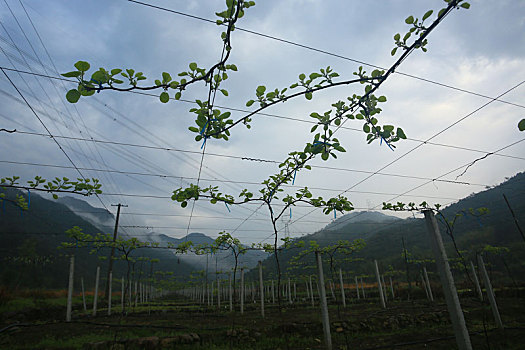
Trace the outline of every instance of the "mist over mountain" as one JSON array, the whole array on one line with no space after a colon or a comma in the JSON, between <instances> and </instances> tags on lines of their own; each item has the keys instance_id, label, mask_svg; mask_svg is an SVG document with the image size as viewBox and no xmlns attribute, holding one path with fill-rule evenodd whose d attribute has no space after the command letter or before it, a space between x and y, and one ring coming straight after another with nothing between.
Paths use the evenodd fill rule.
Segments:
<instances>
[{"instance_id":1,"label":"mist over mountain","mask_svg":"<svg viewBox=\"0 0 525 350\"><path fill-rule=\"evenodd\" d=\"M65 197L60 197L55 201L64 205L77 215L83 218L95 226L99 228L101 232L106 233L110 233L114 230L115 219L114 215L105 209L91 206L90 204L83 200L75 197L69 196L63 196Z\"/></svg>"},{"instance_id":2,"label":"mist over mountain","mask_svg":"<svg viewBox=\"0 0 525 350\"><path fill-rule=\"evenodd\" d=\"M112 233L114 229L115 219L114 215L103 208L94 207L82 199L68 196L58 198L57 202L66 206L73 212L87 221L104 233ZM159 243L164 246L168 244L178 245L183 242L190 241L196 245L213 245L214 239L204 234L196 232L190 233L186 236L182 238L174 238L160 232L150 231L137 231L136 236L132 233L127 234L120 230L119 235L123 237L135 237L144 242ZM205 270L208 264L209 269L213 264L213 273L217 264L217 271L228 271L234 266L235 260L231 253L226 251L219 251L212 256L200 255L189 253L177 256L178 261L182 261L192 266L198 270ZM239 261L239 265L247 268L252 268L256 266L259 260L264 260L269 255L264 252L251 250L240 256ZM174 251L169 251L172 255ZM122 216L120 219L122 224Z\"/></svg>"}]
</instances>

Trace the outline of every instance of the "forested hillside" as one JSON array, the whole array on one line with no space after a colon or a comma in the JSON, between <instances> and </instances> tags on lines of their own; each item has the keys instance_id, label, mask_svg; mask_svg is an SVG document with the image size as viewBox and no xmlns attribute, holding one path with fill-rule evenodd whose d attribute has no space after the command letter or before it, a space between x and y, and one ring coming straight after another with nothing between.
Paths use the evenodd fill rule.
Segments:
<instances>
[{"instance_id":1,"label":"forested hillside","mask_svg":"<svg viewBox=\"0 0 525 350\"><path fill-rule=\"evenodd\" d=\"M0 213L0 239L2 243L0 249L0 257L3 267L0 272L0 283L5 286L14 287L65 288L67 284L67 277L68 265L67 256L71 251L56 249L63 242L71 241L66 236L65 231L75 226L82 228L83 232L93 235L100 232L100 229L76 214L63 204L31 193L30 204L28 210L23 211L7 199ZM132 253L134 257L156 258L160 261L154 264L154 271L162 271L173 272L175 276L188 276L195 268L183 262L169 251L158 249L153 250L141 248ZM74 251L76 258L76 270L80 276L85 276L87 286L94 284L96 266L101 265L101 276L105 279L108 261L99 259L99 257L109 257L109 249L104 249L96 254L90 254L90 248L78 248ZM126 263L122 261L116 261L114 268L114 273L116 277L123 275L127 268ZM137 262L134 267L137 271L142 270L144 274L149 273L150 269L149 264ZM9 190L4 193L11 199L21 192Z\"/></svg>"},{"instance_id":2,"label":"forested hillside","mask_svg":"<svg viewBox=\"0 0 525 350\"><path fill-rule=\"evenodd\" d=\"M471 195L443 209L442 213L450 222L458 214L452 232L459 250L465 258L472 259L474 254L488 246L504 248L491 250L496 253L488 254L491 262L496 268L522 272L525 253L525 242L521 236L503 196L504 193L519 222L525 223L525 173L520 173L497 186ZM403 256L403 240L413 265L419 265L421 261L433 259L424 219L420 218L410 218L402 220L391 216L377 215L381 213L360 212L345 215L319 232L301 238L307 245L310 240L316 241L322 246L334 245L340 240L364 239L366 246L360 251L349 256L337 255L339 266L349 275L368 275L373 273L373 260L377 259L383 269L393 271L403 271L405 268ZM313 273L314 265L313 255L306 256L295 264L293 259L303 248L284 250L278 254L282 270L292 275L299 275ZM451 260L459 257L441 219L440 228ZM264 262L267 271L275 271L275 259L273 255ZM487 208L489 213L481 214L475 210L479 208ZM474 209L474 215L468 211Z\"/></svg>"}]
</instances>

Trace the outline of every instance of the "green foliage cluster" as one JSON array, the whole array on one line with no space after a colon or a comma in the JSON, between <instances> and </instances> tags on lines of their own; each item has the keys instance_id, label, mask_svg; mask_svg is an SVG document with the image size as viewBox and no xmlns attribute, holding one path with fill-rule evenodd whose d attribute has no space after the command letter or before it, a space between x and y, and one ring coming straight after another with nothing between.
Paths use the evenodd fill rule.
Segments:
<instances>
[{"instance_id":1,"label":"green foliage cluster","mask_svg":"<svg viewBox=\"0 0 525 350\"><path fill-rule=\"evenodd\" d=\"M58 198L58 193L70 193L79 194L85 196L103 193L101 189L102 186L97 178L78 178L75 182L66 177L53 179L48 181L40 176L35 176L34 180L27 181L27 185L21 185L19 181L20 177L15 175L11 177L0 178L0 188L4 190L7 188L15 188L42 191L52 193L54 199ZM13 202L23 210L28 210L28 201L21 195L16 195L16 201ZM5 193L0 192L0 201L5 200Z\"/></svg>"}]
</instances>

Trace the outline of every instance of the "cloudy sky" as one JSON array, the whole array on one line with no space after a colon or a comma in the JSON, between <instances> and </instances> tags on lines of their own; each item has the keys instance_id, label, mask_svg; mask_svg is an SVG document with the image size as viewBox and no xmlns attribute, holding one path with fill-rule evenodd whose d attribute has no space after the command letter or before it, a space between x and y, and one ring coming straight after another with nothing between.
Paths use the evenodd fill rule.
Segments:
<instances>
[{"instance_id":1,"label":"cloudy sky","mask_svg":"<svg viewBox=\"0 0 525 350\"><path fill-rule=\"evenodd\" d=\"M350 121L336 134L348 152L326 163L316 158L312 172L298 172L294 185L310 187L315 195L333 196L344 192L358 210L379 209L383 201L396 200L447 204L501 182L525 169L525 134L517 131L517 123L525 114L525 1L471 1L471 9L452 12L429 37L428 52L415 51L378 91L388 98L379 123L402 126L409 139L397 144L395 152L377 142L367 145L360 121ZM122 226L148 226L144 228L123 227L127 232L139 235L152 230L180 238L188 232L202 232L213 237L221 230L228 230L247 243L263 241L271 235L267 209L252 205L228 207L197 201L190 224L191 205L185 209L168 199L174 189L197 180L202 146L187 129L193 123L192 100L207 98L204 86L191 86L181 100L162 105L157 97L106 91L72 105L65 100L65 92L75 85L6 69L7 74L85 177L98 177L103 184L104 195L87 199L92 205L116 211L110 204L128 204L122 211ZM76 60L87 60L94 68L135 68L153 81L165 70L174 76L195 61L203 68L214 64L221 56L220 28L212 23L122 0L101 1L59 0L1 0L0 5L0 65L4 68L53 76L72 70ZM217 106L246 110L245 102L254 97L257 85L283 88L295 82L300 73L311 73L329 65L347 80L361 63L368 72L372 66L389 67L396 59L390 56L395 32L406 33L406 16L420 17L429 9L440 10L444 1L361 1L267 0L258 2L237 25L241 28L306 46L314 50L240 30L233 32L231 61L240 69L225 83L230 97L216 96ZM208 141L201 176L201 185L216 184L227 193L238 194L244 187L256 192L259 183L277 170L276 163L241 160L242 157L274 161L283 160L289 151L301 149L310 140L311 112L326 112L332 103L362 91L362 86L346 86L318 92L311 101L300 98L271 108L253 118L252 129L235 127L230 141ZM66 157L51 138L27 133L48 134L3 73L0 77L0 128L15 129L23 133L0 133L0 176L19 175L24 183L35 175L79 177ZM334 219L310 208L296 207L279 223L284 236L286 223L291 237L313 233ZM212 20L215 12L223 10L224 1L143 0L148 4ZM460 175L468 164L495 151ZM92 140L129 144L120 145L88 141ZM243 116L243 112L233 111L234 118ZM455 183L431 179L461 181ZM492 99L503 94L499 102Z\"/></svg>"}]
</instances>

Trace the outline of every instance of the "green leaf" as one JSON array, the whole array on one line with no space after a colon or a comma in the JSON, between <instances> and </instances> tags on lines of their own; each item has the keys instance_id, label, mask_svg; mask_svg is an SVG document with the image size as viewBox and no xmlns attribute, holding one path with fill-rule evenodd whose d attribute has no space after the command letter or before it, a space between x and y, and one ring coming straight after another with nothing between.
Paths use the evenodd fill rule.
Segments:
<instances>
[{"instance_id":1,"label":"green leaf","mask_svg":"<svg viewBox=\"0 0 525 350\"><path fill-rule=\"evenodd\" d=\"M97 84L103 84L107 82L107 77L105 73L105 72L99 70L94 72L91 77L92 80L96 81Z\"/></svg>"},{"instance_id":2,"label":"green leaf","mask_svg":"<svg viewBox=\"0 0 525 350\"><path fill-rule=\"evenodd\" d=\"M79 71L74 71L70 72L61 74L62 76L67 77L77 77L81 76L82 73Z\"/></svg>"},{"instance_id":3,"label":"green leaf","mask_svg":"<svg viewBox=\"0 0 525 350\"><path fill-rule=\"evenodd\" d=\"M465 2L466 3L462 3L460 6L463 8L468 9L470 8L470 4Z\"/></svg>"},{"instance_id":4,"label":"green leaf","mask_svg":"<svg viewBox=\"0 0 525 350\"><path fill-rule=\"evenodd\" d=\"M414 23L414 17L412 16L410 16L406 18L405 21L406 24L410 24Z\"/></svg>"},{"instance_id":5,"label":"green leaf","mask_svg":"<svg viewBox=\"0 0 525 350\"><path fill-rule=\"evenodd\" d=\"M115 75L120 73L121 71L122 73L122 69L112 69L111 71L111 75Z\"/></svg>"},{"instance_id":6,"label":"green leaf","mask_svg":"<svg viewBox=\"0 0 525 350\"><path fill-rule=\"evenodd\" d=\"M301 73L299 76L299 78L301 81L305 79L306 77L306 75Z\"/></svg>"},{"instance_id":7,"label":"green leaf","mask_svg":"<svg viewBox=\"0 0 525 350\"><path fill-rule=\"evenodd\" d=\"M386 102L387 100L385 96L381 96L378 98L378 102Z\"/></svg>"},{"instance_id":8,"label":"green leaf","mask_svg":"<svg viewBox=\"0 0 525 350\"><path fill-rule=\"evenodd\" d=\"M219 90L221 91L221 92L224 96L228 96L228 91L224 89Z\"/></svg>"},{"instance_id":9,"label":"green leaf","mask_svg":"<svg viewBox=\"0 0 525 350\"><path fill-rule=\"evenodd\" d=\"M90 64L87 62L83 61L79 61L74 64L74 65L79 71L84 72L90 69Z\"/></svg>"},{"instance_id":10,"label":"green leaf","mask_svg":"<svg viewBox=\"0 0 525 350\"><path fill-rule=\"evenodd\" d=\"M77 103L81 96L80 92L76 89L72 89L67 92L66 97L67 101L71 103Z\"/></svg>"},{"instance_id":11,"label":"green leaf","mask_svg":"<svg viewBox=\"0 0 525 350\"><path fill-rule=\"evenodd\" d=\"M398 32L396 35L395 33L394 39L395 41L399 41L400 39L400 35Z\"/></svg>"},{"instance_id":12,"label":"green leaf","mask_svg":"<svg viewBox=\"0 0 525 350\"><path fill-rule=\"evenodd\" d=\"M311 100L312 98L312 94L311 92L307 92L305 95L305 97L307 100Z\"/></svg>"},{"instance_id":13,"label":"green leaf","mask_svg":"<svg viewBox=\"0 0 525 350\"><path fill-rule=\"evenodd\" d=\"M160 101L163 103L167 103L169 100L169 94L165 91L160 94Z\"/></svg>"},{"instance_id":14,"label":"green leaf","mask_svg":"<svg viewBox=\"0 0 525 350\"><path fill-rule=\"evenodd\" d=\"M58 195L56 194L54 194L52 195L55 200L58 199Z\"/></svg>"},{"instance_id":15,"label":"green leaf","mask_svg":"<svg viewBox=\"0 0 525 350\"><path fill-rule=\"evenodd\" d=\"M394 130L394 126L390 125L384 125L383 127L384 131L389 133L389 134Z\"/></svg>"},{"instance_id":16,"label":"green leaf","mask_svg":"<svg viewBox=\"0 0 525 350\"><path fill-rule=\"evenodd\" d=\"M363 130L365 133L369 133L370 131L371 130L369 125L368 124L364 124L363 126Z\"/></svg>"},{"instance_id":17,"label":"green leaf","mask_svg":"<svg viewBox=\"0 0 525 350\"><path fill-rule=\"evenodd\" d=\"M521 131L525 131L525 119L522 119L518 124L518 129Z\"/></svg>"},{"instance_id":18,"label":"green leaf","mask_svg":"<svg viewBox=\"0 0 525 350\"><path fill-rule=\"evenodd\" d=\"M194 71L196 70L198 66L197 67L197 63L193 62L189 64L189 66L190 70Z\"/></svg>"},{"instance_id":19,"label":"green leaf","mask_svg":"<svg viewBox=\"0 0 525 350\"><path fill-rule=\"evenodd\" d=\"M394 56L396 54L397 48L397 47L393 49L392 48L391 55L392 56Z\"/></svg>"},{"instance_id":20,"label":"green leaf","mask_svg":"<svg viewBox=\"0 0 525 350\"><path fill-rule=\"evenodd\" d=\"M95 92L95 88L91 88L94 87L90 83L88 87L86 87L79 83L78 90L82 96L90 96L94 94Z\"/></svg>"},{"instance_id":21,"label":"green leaf","mask_svg":"<svg viewBox=\"0 0 525 350\"><path fill-rule=\"evenodd\" d=\"M172 79L170 74L166 72L162 72L163 82L167 82L166 83L171 81Z\"/></svg>"},{"instance_id":22,"label":"green leaf","mask_svg":"<svg viewBox=\"0 0 525 350\"><path fill-rule=\"evenodd\" d=\"M178 100L181 98L181 92L180 91L175 94L175 99Z\"/></svg>"},{"instance_id":23,"label":"green leaf","mask_svg":"<svg viewBox=\"0 0 525 350\"><path fill-rule=\"evenodd\" d=\"M249 100L246 104L247 108L248 107L252 106L255 101L253 100Z\"/></svg>"},{"instance_id":24,"label":"green leaf","mask_svg":"<svg viewBox=\"0 0 525 350\"><path fill-rule=\"evenodd\" d=\"M397 137L399 137L401 139L405 139L407 138L404 132L401 128L397 128Z\"/></svg>"},{"instance_id":25,"label":"green leaf","mask_svg":"<svg viewBox=\"0 0 525 350\"><path fill-rule=\"evenodd\" d=\"M426 12L422 18L422 21L426 20L426 19L432 15L433 11L434 10L430 10Z\"/></svg>"},{"instance_id":26,"label":"green leaf","mask_svg":"<svg viewBox=\"0 0 525 350\"><path fill-rule=\"evenodd\" d=\"M261 85L262 86L258 86L256 90L257 94L260 95L264 94L265 90L266 92L266 87Z\"/></svg>"}]
</instances>

